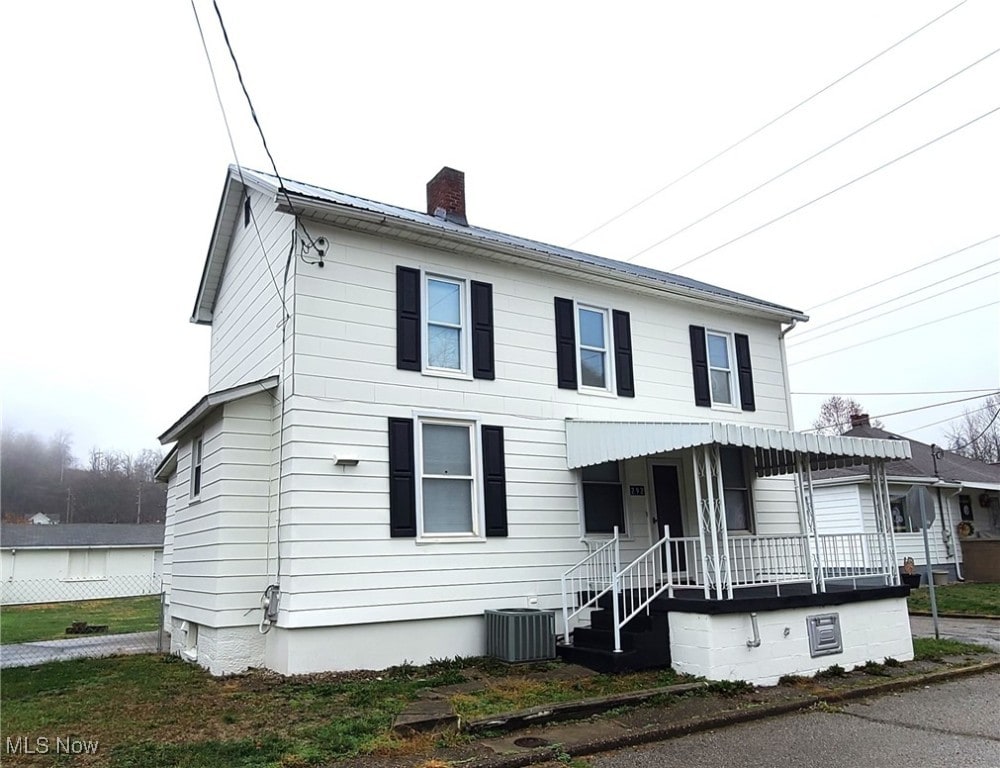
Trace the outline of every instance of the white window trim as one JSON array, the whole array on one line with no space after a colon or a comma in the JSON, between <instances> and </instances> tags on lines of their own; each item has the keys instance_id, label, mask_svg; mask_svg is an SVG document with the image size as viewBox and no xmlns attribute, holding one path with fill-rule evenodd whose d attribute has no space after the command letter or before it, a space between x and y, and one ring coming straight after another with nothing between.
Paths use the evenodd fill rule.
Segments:
<instances>
[{"instance_id":1,"label":"white window trim","mask_svg":"<svg viewBox=\"0 0 1000 768\"><path fill-rule=\"evenodd\" d=\"M425 413L413 413L415 425L414 444L415 477L416 481L416 503L417 543L432 543L486 541L483 490L481 479L482 469L481 427L479 419L473 416L458 414ZM451 426L461 426L469 428L470 440L472 515L472 532L424 532L423 499L423 424L441 424Z\"/></svg>"},{"instance_id":2,"label":"white window trim","mask_svg":"<svg viewBox=\"0 0 1000 768\"><path fill-rule=\"evenodd\" d=\"M471 330L470 326L471 310L471 297L468 279L421 270L421 339L422 373L429 375L472 380L471 365ZM428 360L429 344L430 308L428 294L428 284L431 279L458 285L460 289L460 345L459 352L461 365L459 369L436 367L430 365ZM433 323L445 327L453 327L437 323Z\"/></svg>"},{"instance_id":3,"label":"white window trim","mask_svg":"<svg viewBox=\"0 0 1000 768\"><path fill-rule=\"evenodd\" d=\"M587 530L584 489L583 469L577 470L580 526L580 534L581 540L611 540L613 532L588 532ZM626 492L626 483L624 477L624 462L618 460L618 474L622 500L622 525L619 529L619 540L634 540L629 530L629 498Z\"/></svg>"},{"instance_id":4,"label":"white window trim","mask_svg":"<svg viewBox=\"0 0 1000 768\"><path fill-rule=\"evenodd\" d=\"M189 499L193 501L200 499L204 484L204 436L200 434L192 438L191 447ZM200 470L198 474L198 485L197 490L195 487L196 467Z\"/></svg>"},{"instance_id":5,"label":"white window trim","mask_svg":"<svg viewBox=\"0 0 1000 768\"><path fill-rule=\"evenodd\" d=\"M708 371L708 385L712 409L741 412L741 401L736 370L734 336L732 332L710 329L706 329L705 337L706 351L706 359ZM729 363L729 369L712 366L709 342L710 335L722 337L726 340ZM730 384L731 403L719 402L715 400L712 384L712 370L728 372Z\"/></svg>"},{"instance_id":6,"label":"white window trim","mask_svg":"<svg viewBox=\"0 0 1000 768\"><path fill-rule=\"evenodd\" d=\"M591 304L574 301L575 359L578 385L577 390L582 393L616 397L614 359L611 335L611 309ZM585 348L581 342L579 313L581 309L599 313L603 315L604 349L600 350L595 347L586 347L587 350L603 351L606 363L605 377L606 385L602 388L583 384L581 349Z\"/></svg>"}]
</instances>

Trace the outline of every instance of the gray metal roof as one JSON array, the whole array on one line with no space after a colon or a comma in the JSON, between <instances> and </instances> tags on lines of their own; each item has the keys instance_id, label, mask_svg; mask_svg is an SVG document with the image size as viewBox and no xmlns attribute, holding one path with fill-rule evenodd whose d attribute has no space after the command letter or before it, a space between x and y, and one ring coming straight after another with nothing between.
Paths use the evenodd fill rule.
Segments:
<instances>
[{"instance_id":1,"label":"gray metal roof","mask_svg":"<svg viewBox=\"0 0 1000 768\"><path fill-rule=\"evenodd\" d=\"M112 547L163 547L164 524L124 524L72 523L55 525L5 524L0 525L0 548L58 548L107 546Z\"/></svg>"},{"instance_id":2,"label":"gray metal roof","mask_svg":"<svg viewBox=\"0 0 1000 768\"><path fill-rule=\"evenodd\" d=\"M736 302L748 308L803 320L808 318L800 311L679 275L473 226L467 226L425 213L359 197L285 178L285 189L296 204L311 200L323 205L334 206L342 213L355 212L359 215L378 216L385 222L391 221L417 227L444 239L451 237L474 241L483 247L508 248L549 261L557 261L568 267L597 269L619 278L653 283L665 288L731 303ZM220 226L222 218L236 217L239 196L231 194L227 185L220 208L206 266L192 319L196 322L210 322L218 281L221 277L224 244L217 240L227 236L230 226ZM279 196L279 181L274 175L243 167L242 172L247 184L274 195L280 207L284 205L283 194ZM228 184L239 183L239 169L230 165Z\"/></svg>"},{"instance_id":3,"label":"gray metal roof","mask_svg":"<svg viewBox=\"0 0 1000 768\"><path fill-rule=\"evenodd\" d=\"M871 426L860 426L843 433L847 437L900 440L909 441L911 451L911 459L886 461L885 470L889 477L926 478L931 482L937 479L974 486L984 484L988 487L1000 484L1000 467L967 458L951 451L944 450L942 457L937 460L937 475L930 445ZM820 479L852 477L860 474L858 469L839 468L813 472L813 479Z\"/></svg>"}]
</instances>

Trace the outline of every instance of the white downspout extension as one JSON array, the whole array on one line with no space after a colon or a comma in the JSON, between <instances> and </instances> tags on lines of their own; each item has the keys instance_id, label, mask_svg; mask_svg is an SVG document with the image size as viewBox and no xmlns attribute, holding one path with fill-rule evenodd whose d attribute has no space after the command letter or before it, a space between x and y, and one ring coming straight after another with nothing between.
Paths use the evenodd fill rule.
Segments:
<instances>
[{"instance_id":1,"label":"white downspout extension","mask_svg":"<svg viewBox=\"0 0 1000 768\"><path fill-rule=\"evenodd\" d=\"M746 644L748 648L756 648L761 646L761 639L759 631L756 612L752 612L748 615L750 616L753 634L753 639L747 640Z\"/></svg>"}]
</instances>

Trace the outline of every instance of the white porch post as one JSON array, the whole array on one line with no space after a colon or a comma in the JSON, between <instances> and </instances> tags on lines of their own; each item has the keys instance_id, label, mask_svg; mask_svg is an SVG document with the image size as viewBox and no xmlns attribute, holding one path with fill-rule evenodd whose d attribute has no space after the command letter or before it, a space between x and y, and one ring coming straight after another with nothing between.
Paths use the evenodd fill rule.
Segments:
<instances>
[{"instance_id":1,"label":"white porch post","mask_svg":"<svg viewBox=\"0 0 1000 768\"><path fill-rule=\"evenodd\" d=\"M702 565L702 577L704 585L704 596L707 600L710 596L709 587L709 578L711 562L709 558L705 533L707 513L707 502L702 493L702 478L706 476L707 468L700 459L700 452L698 447L693 447L692 452L694 483L696 502L696 507L698 514L698 528L700 544Z\"/></svg>"},{"instance_id":2,"label":"white porch post","mask_svg":"<svg viewBox=\"0 0 1000 768\"><path fill-rule=\"evenodd\" d=\"M819 536L816 518L811 473L811 464L807 454L804 464L805 475L806 479L805 496L807 518L812 529L816 550L817 560L819 588L820 592L825 592L825 560Z\"/></svg>"},{"instance_id":3,"label":"white porch post","mask_svg":"<svg viewBox=\"0 0 1000 768\"><path fill-rule=\"evenodd\" d=\"M714 505L720 550L719 558L721 558L719 565L726 589L728 599L733 599L732 575L728 544L728 527L726 513L720 451L718 444L712 444L711 453L712 480L716 483L717 497ZM721 585L716 589L721 599Z\"/></svg>"},{"instance_id":4,"label":"white porch post","mask_svg":"<svg viewBox=\"0 0 1000 768\"><path fill-rule=\"evenodd\" d=\"M816 571L813 566L812 559L812 551L809 541L810 530L815 530L815 525L807 513L804 487L802 454L795 451L795 462L796 466L795 485L800 522L800 529L802 533L802 542L803 558L810 577L811 593L816 594L817 588ZM808 454L805 460L808 461Z\"/></svg>"},{"instance_id":5,"label":"white porch post","mask_svg":"<svg viewBox=\"0 0 1000 768\"><path fill-rule=\"evenodd\" d=\"M873 463L877 469L876 473L882 499L884 527L884 537L886 550L887 568L887 585L900 585L900 580L899 570L897 566L897 555L895 546L894 529L887 478L885 470L885 461L877 460Z\"/></svg>"}]
</instances>

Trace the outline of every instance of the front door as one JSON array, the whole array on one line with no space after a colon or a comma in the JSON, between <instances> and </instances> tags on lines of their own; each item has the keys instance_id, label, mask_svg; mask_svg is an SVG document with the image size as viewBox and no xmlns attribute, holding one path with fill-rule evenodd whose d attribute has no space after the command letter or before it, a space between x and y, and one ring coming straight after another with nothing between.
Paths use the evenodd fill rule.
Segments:
<instances>
[{"instance_id":1,"label":"front door","mask_svg":"<svg viewBox=\"0 0 1000 768\"><path fill-rule=\"evenodd\" d=\"M654 541L662 538L664 526L669 526L671 538L684 536L679 473L679 467L676 465L656 463L651 465L654 499L655 518L654 522L655 532ZM686 567L684 547L679 547L675 550L673 566L675 571L684 571ZM666 568L665 553L663 567Z\"/></svg>"}]
</instances>

